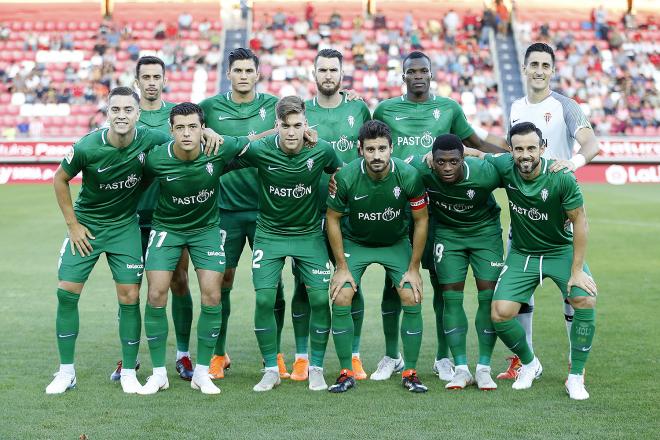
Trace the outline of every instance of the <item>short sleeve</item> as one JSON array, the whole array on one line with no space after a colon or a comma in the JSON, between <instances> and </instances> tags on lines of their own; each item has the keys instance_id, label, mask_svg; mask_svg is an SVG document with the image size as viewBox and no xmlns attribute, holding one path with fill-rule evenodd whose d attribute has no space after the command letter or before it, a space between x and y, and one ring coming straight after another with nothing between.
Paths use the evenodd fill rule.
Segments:
<instances>
[{"instance_id":1,"label":"short sleeve","mask_svg":"<svg viewBox=\"0 0 660 440\"><path fill-rule=\"evenodd\" d=\"M75 177L86 166L87 160L86 155L84 149L80 147L79 143L75 143L71 148L62 161L61 164L62 169L71 177Z\"/></svg>"},{"instance_id":2,"label":"short sleeve","mask_svg":"<svg viewBox=\"0 0 660 440\"><path fill-rule=\"evenodd\" d=\"M223 143L220 148L219 153L217 157L212 157L212 160L217 160L221 159L229 162L235 157L241 153L243 149L247 148L247 146L250 142L248 137L243 136L239 137L229 136L225 135L223 138Z\"/></svg>"},{"instance_id":3,"label":"short sleeve","mask_svg":"<svg viewBox=\"0 0 660 440\"><path fill-rule=\"evenodd\" d=\"M564 210L569 211L583 206L584 202L581 190L573 173L561 173L559 175L561 180L560 185L561 203Z\"/></svg>"},{"instance_id":4,"label":"short sleeve","mask_svg":"<svg viewBox=\"0 0 660 440\"><path fill-rule=\"evenodd\" d=\"M383 102L381 102L376 108L374 111L373 118L375 120L383 121Z\"/></svg>"},{"instance_id":5,"label":"short sleeve","mask_svg":"<svg viewBox=\"0 0 660 440\"><path fill-rule=\"evenodd\" d=\"M335 171L343 166L343 161L339 158L330 144L324 144L325 149L326 165L324 168L325 171L330 174L335 172Z\"/></svg>"},{"instance_id":6,"label":"short sleeve","mask_svg":"<svg viewBox=\"0 0 660 440\"><path fill-rule=\"evenodd\" d=\"M412 211L422 209L427 206L427 197L425 188L420 175L415 169L409 169L406 176L406 184L405 190Z\"/></svg>"},{"instance_id":7,"label":"short sleeve","mask_svg":"<svg viewBox=\"0 0 660 440\"><path fill-rule=\"evenodd\" d=\"M348 185L346 182L344 177L346 173L341 171L335 175L335 180L337 187L337 192L333 195L329 194L326 202L327 206L334 211L342 213L346 211L348 198Z\"/></svg>"},{"instance_id":8,"label":"short sleeve","mask_svg":"<svg viewBox=\"0 0 660 440\"><path fill-rule=\"evenodd\" d=\"M361 108L361 119L362 123L369 121L372 117L368 107L364 102L360 101L362 103Z\"/></svg>"},{"instance_id":9,"label":"short sleeve","mask_svg":"<svg viewBox=\"0 0 660 440\"><path fill-rule=\"evenodd\" d=\"M154 150L151 150L147 155L144 166L143 170L144 178L148 181L152 181L155 177L155 158L156 154Z\"/></svg>"},{"instance_id":10,"label":"short sleeve","mask_svg":"<svg viewBox=\"0 0 660 440\"><path fill-rule=\"evenodd\" d=\"M579 106L574 100L559 94L555 94L561 104L563 109L564 119L568 131L571 137L575 138L576 132L583 128L592 128L587 118Z\"/></svg>"},{"instance_id":11,"label":"short sleeve","mask_svg":"<svg viewBox=\"0 0 660 440\"><path fill-rule=\"evenodd\" d=\"M461 107L454 101L452 101L452 107L453 117L451 126L450 133L456 135L462 140L467 138L474 134L474 130L473 129L468 122L464 113Z\"/></svg>"},{"instance_id":12,"label":"short sleeve","mask_svg":"<svg viewBox=\"0 0 660 440\"><path fill-rule=\"evenodd\" d=\"M484 155L484 160L492 165L500 177L504 175L507 170L512 166L512 158L511 154L507 153L501 153L493 154L489 153Z\"/></svg>"},{"instance_id":13,"label":"short sleeve","mask_svg":"<svg viewBox=\"0 0 660 440\"><path fill-rule=\"evenodd\" d=\"M150 140L150 144L149 149L159 145L169 142L173 138L169 135L159 130L150 128L148 134Z\"/></svg>"}]
</instances>

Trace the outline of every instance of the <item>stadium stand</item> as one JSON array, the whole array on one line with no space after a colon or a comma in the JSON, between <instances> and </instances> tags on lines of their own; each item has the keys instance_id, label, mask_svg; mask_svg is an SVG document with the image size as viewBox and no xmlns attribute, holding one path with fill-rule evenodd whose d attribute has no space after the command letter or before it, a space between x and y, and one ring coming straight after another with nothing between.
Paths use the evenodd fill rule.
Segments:
<instances>
[{"instance_id":1,"label":"stadium stand","mask_svg":"<svg viewBox=\"0 0 660 440\"><path fill-rule=\"evenodd\" d=\"M80 136L104 121L103 111L108 90L118 85L133 85L135 62L141 55L156 54L166 62L168 83L164 96L168 101L200 100L216 91L221 25L218 6L214 4L176 4L169 7L155 19L150 11L138 5L124 4L117 8L112 19L102 19L97 9L87 3L79 5L66 5L66 9L53 4L38 8L27 5L3 5L3 20L0 25L0 133L3 137ZM192 18L191 24L186 26L187 14ZM218 17L214 21L207 17Z\"/></svg>"},{"instance_id":2,"label":"stadium stand","mask_svg":"<svg viewBox=\"0 0 660 440\"><path fill-rule=\"evenodd\" d=\"M607 10L600 8L593 11L589 17L584 11L556 10L527 10L522 8L517 13L517 34L521 47L525 47L531 41L544 41L556 48L556 67L557 71L552 88L576 100L589 117L598 135L660 136L660 75L658 71L660 60L660 31L652 14L639 15L625 14L619 19L609 18Z\"/></svg>"}]
</instances>

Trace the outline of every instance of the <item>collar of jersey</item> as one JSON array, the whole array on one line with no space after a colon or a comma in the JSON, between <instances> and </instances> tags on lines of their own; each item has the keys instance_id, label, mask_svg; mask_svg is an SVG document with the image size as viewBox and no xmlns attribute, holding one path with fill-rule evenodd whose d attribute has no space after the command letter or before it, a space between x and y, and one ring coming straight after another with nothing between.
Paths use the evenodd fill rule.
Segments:
<instances>
[{"instance_id":1,"label":"collar of jersey","mask_svg":"<svg viewBox=\"0 0 660 440\"><path fill-rule=\"evenodd\" d=\"M175 141L173 140L169 142L167 147L168 155L175 160L184 161L179 158L175 156L172 150L173 145ZM200 148L202 155L204 151L204 149L203 147L200 143Z\"/></svg>"},{"instance_id":2,"label":"collar of jersey","mask_svg":"<svg viewBox=\"0 0 660 440\"><path fill-rule=\"evenodd\" d=\"M235 103L231 100L232 92L231 90L226 93L226 99L234 104L239 104L237 105L246 104L250 104L248 103ZM250 103L254 102L258 100L260 96L260 93L255 91L255 95L254 99Z\"/></svg>"},{"instance_id":3,"label":"collar of jersey","mask_svg":"<svg viewBox=\"0 0 660 440\"><path fill-rule=\"evenodd\" d=\"M337 108L343 104L347 103L347 96L345 93L341 92L340 93L343 97L342 101L340 102L339 106L335 107L336 108ZM317 96L316 97L315 95L312 101L312 105L316 107L320 107L319 103L318 105ZM325 108L323 107L321 107L321 108Z\"/></svg>"},{"instance_id":4,"label":"collar of jersey","mask_svg":"<svg viewBox=\"0 0 660 440\"><path fill-rule=\"evenodd\" d=\"M436 100L436 95L431 93L430 92L430 96L428 100L423 102L434 101ZM401 100L404 102L408 100L404 97L407 95L403 94L401 96ZM412 102L411 100L410 102Z\"/></svg>"},{"instance_id":5,"label":"collar of jersey","mask_svg":"<svg viewBox=\"0 0 660 440\"><path fill-rule=\"evenodd\" d=\"M104 145L108 145L113 146L109 144L108 144L106 135L109 130L109 128L107 128L101 133L102 139L102 141ZM131 143L137 138L137 126L134 130L134 137Z\"/></svg>"}]
</instances>

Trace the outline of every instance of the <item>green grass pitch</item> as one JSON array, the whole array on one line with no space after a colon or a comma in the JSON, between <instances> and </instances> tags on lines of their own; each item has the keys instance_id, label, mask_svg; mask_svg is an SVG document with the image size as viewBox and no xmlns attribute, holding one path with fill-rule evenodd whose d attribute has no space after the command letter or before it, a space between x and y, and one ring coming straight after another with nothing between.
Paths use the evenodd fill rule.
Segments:
<instances>
[{"instance_id":1,"label":"green grass pitch","mask_svg":"<svg viewBox=\"0 0 660 440\"><path fill-rule=\"evenodd\" d=\"M567 342L559 292L550 281L536 295L535 345L545 373L528 392L513 392L509 382L498 381L498 391L481 393L475 387L459 392L450 392L430 373L436 344L429 280L424 301L425 333L418 372L431 391L424 395L412 395L404 390L396 378L384 383L360 382L357 389L343 395L307 391L306 384L286 381L273 392L256 394L250 390L260 377L261 362L252 328L254 302L248 256L245 252L235 281L228 345L234 368L220 384L222 395L204 396L174 376L174 335L170 332L168 358L171 389L153 396L127 396L108 377L120 353L117 331L115 292L106 262L102 258L90 278L80 303L81 326L76 355L78 388L61 396L46 396L44 390L58 364L54 333L56 266L65 227L50 186L2 186L0 190L2 247L0 320L2 365L0 377L0 439L77 439L84 433L90 440L103 439L283 438L288 439L354 438L367 439L420 439L571 438L575 439L658 438L660 407L660 320L660 192L657 186L583 186L590 223L588 261L599 285L596 339L587 367L587 385L592 398L585 402L570 402L563 388L567 365ZM372 267L363 280L367 307L361 349L366 371L372 372L384 349L379 310L382 271ZM294 348L289 308L283 336L284 352L290 366ZM333 382L339 367L331 341L326 356L326 381ZM151 368L147 345L142 341L140 357L144 366L137 376L143 383ZM492 362L496 373L504 367L507 350L498 342ZM465 302L470 317L477 307L473 282L469 279ZM471 368L476 360L476 339L473 327L468 336ZM191 270L196 322L199 300L198 286ZM290 269L284 270L288 301L291 293ZM506 200L500 190L497 197L506 212ZM194 357L196 344L194 336L191 349Z\"/></svg>"}]
</instances>

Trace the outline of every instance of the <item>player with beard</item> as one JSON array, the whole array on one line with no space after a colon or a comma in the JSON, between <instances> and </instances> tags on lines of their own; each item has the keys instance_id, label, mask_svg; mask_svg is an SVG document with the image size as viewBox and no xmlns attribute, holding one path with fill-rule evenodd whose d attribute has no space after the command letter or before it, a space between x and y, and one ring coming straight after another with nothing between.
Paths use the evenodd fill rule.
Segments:
<instances>
[{"instance_id":1,"label":"player with beard","mask_svg":"<svg viewBox=\"0 0 660 440\"><path fill-rule=\"evenodd\" d=\"M437 136L448 133L455 134L467 145L483 151L502 152L506 150L481 140L468 123L460 105L451 99L430 94L430 84L432 77L431 60L423 52L413 51L403 61L403 80L406 85L406 94L380 102L374 113L374 119L385 122L392 129L393 157L409 160L416 155L423 155L429 152ZM385 355L378 365L377 369L370 377L374 380L387 380L396 371L400 371L403 365L399 350L399 320L401 309L399 298L392 283L386 279L381 307L386 346ZM453 366L448 357L448 349L444 335L442 318L444 306L441 290L433 268L431 238L427 245L421 267L428 269L434 293L434 308L436 316L436 331L438 346L433 369L443 381L451 381L453 376ZM428 223L433 227L433 216Z\"/></svg>"},{"instance_id":2,"label":"player with beard","mask_svg":"<svg viewBox=\"0 0 660 440\"><path fill-rule=\"evenodd\" d=\"M357 138L363 123L371 119L369 109L362 100L354 99L353 94L340 91L343 77L343 55L334 49L323 49L316 55L314 73L318 93L314 98L305 102L307 120L310 128L315 129L319 137L332 145L337 155L345 165L358 157ZM291 374L291 380L307 381L308 368L309 303L305 286L295 270L295 289L291 304L291 313L296 343L296 351L295 360ZM356 380L366 379L359 352L361 331L364 314L364 299L359 288L353 298L351 313L354 325L352 348L352 370ZM321 178L320 195L320 209L324 223L328 190L329 175L323 174ZM329 255L332 256L332 251L328 248Z\"/></svg>"}]
</instances>

